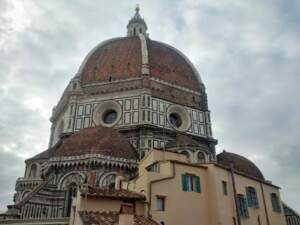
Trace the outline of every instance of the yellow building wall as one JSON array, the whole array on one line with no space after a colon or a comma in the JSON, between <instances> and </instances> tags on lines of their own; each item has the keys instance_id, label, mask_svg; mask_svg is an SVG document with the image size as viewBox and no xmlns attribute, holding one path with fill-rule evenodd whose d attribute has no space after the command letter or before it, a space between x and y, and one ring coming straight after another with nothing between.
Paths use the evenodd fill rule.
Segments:
<instances>
[{"instance_id":1,"label":"yellow building wall","mask_svg":"<svg viewBox=\"0 0 300 225\"><path fill-rule=\"evenodd\" d=\"M186 224L191 225L234 225L233 218L234 216L237 222L232 180L230 171L219 167L214 164L204 164L207 169L190 165L168 161L169 156L173 161L175 157L177 161L186 162L186 157L179 157L176 154L153 151L140 163L140 176L128 185L133 191L144 192L148 195L147 202L151 204L150 213L157 222L165 221L165 224L178 225ZM245 218L241 218L241 225L259 225L258 220L260 216L260 225L267 225L267 221L263 197L263 192L265 196L266 208L269 217L270 225L285 225L285 221L283 213L273 212L270 197L270 193L274 192L279 194L278 188L235 173L235 178L237 194L242 194L246 197L246 186L253 186L256 190L259 203L259 209L248 207L249 217ZM182 190L181 174L186 173L194 174L200 177L201 183L201 193L191 192L186 192ZM165 196L165 211L157 211L156 206L156 196ZM144 168L154 162L160 162L160 173L149 172ZM224 196L222 185L222 180L227 182L228 195ZM152 181L158 180L158 183Z\"/></svg>"},{"instance_id":2,"label":"yellow building wall","mask_svg":"<svg viewBox=\"0 0 300 225\"><path fill-rule=\"evenodd\" d=\"M208 189L206 180L205 175L205 169L201 168L191 167L179 164L175 164L175 177L171 179L164 180L157 183L152 183L151 205L151 209L150 213L154 217L152 218L158 222L164 221L166 225L167 224L178 225L184 224L193 225L206 224L210 224L209 220L207 204L208 200L208 196L206 194ZM193 192L186 192L182 190L181 174L185 174L183 173L188 173L197 175L201 177L201 193ZM165 196L165 211L157 211L156 206L156 196ZM173 164L169 163L170 167Z\"/></svg>"}]
</instances>

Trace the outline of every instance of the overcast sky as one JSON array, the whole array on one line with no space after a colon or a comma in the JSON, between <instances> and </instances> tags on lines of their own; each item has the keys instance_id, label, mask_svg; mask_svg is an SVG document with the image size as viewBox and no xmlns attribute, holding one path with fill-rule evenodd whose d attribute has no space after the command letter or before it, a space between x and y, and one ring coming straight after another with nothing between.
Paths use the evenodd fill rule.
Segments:
<instances>
[{"instance_id":1,"label":"overcast sky","mask_svg":"<svg viewBox=\"0 0 300 225\"><path fill-rule=\"evenodd\" d=\"M125 36L127 22L134 13L135 4L140 3L141 13L149 27L150 38L171 44L188 56L198 69L207 88L209 106L212 113L213 130L215 138L219 141L216 151L220 152L224 149L246 156L257 164L266 178L282 188L282 198L288 204L300 212L300 144L299 140L300 118L300 43L300 2L296 0L285 1L279 0L250 0L246 1L236 0L211 0L127 1L41 0L37 1L4 0L0 2L0 179L0 211L4 210L7 204L11 203L16 179L24 174L24 160L47 148L50 128L49 118L53 107L58 101L69 80L74 76L85 56L96 45L106 39L118 36Z\"/></svg>"}]
</instances>

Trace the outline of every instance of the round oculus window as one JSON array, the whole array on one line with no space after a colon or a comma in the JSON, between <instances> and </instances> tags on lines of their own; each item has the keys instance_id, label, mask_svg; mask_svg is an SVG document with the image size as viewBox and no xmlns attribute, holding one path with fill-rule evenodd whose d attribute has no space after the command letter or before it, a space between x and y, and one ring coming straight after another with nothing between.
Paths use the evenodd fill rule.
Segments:
<instances>
[{"instance_id":1,"label":"round oculus window","mask_svg":"<svg viewBox=\"0 0 300 225\"><path fill-rule=\"evenodd\" d=\"M178 128L182 125L182 120L180 116L181 115L179 115L176 113L171 113L169 116L169 120L172 125Z\"/></svg>"},{"instance_id":2,"label":"round oculus window","mask_svg":"<svg viewBox=\"0 0 300 225\"><path fill-rule=\"evenodd\" d=\"M105 124L111 124L115 122L117 118L117 112L114 110L109 110L103 114L103 118L102 119Z\"/></svg>"}]
</instances>

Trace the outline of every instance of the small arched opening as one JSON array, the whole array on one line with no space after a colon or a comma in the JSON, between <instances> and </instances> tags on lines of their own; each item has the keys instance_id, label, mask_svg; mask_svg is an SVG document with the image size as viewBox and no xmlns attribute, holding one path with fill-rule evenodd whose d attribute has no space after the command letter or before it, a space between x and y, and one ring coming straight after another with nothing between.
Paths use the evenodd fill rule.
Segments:
<instances>
[{"instance_id":1,"label":"small arched opening","mask_svg":"<svg viewBox=\"0 0 300 225\"><path fill-rule=\"evenodd\" d=\"M206 159L205 161L205 154L202 152L198 152L197 157L197 162L200 163L205 163Z\"/></svg>"},{"instance_id":2,"label":"small arched opening","mask_svg":"<svg viewBox=\"0 0 300 225\"><path fill-rule=\"evenodd\" d=\"M36 178L37 176L37 166L38 165L35 164L31 165L29 174L29 178Z\"/></svg>"}]
</instances>

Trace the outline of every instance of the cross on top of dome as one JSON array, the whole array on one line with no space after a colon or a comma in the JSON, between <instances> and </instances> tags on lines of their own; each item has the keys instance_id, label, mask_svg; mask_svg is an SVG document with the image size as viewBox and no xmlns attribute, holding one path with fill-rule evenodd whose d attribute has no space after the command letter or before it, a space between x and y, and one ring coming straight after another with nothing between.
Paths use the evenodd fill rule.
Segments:
<instances>
[{"instance_id":1,"label":"cross on top of dome","mask_svg":"<svg viewBox=\"0 0 300 225\"><path fill-rule=\"evenodd\" d=\"M142 17L141 17L139 12L140 10L139 5L136 5L135 11L135 15L131 18L127 26L127 36L136 36L140 34L143 34L147 36L149 35L146 33L147 29L147 27L146 23Z\"/></svg>"}]
</instances>

